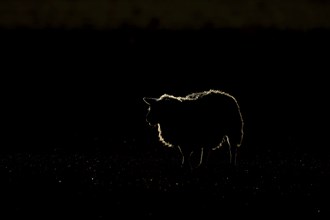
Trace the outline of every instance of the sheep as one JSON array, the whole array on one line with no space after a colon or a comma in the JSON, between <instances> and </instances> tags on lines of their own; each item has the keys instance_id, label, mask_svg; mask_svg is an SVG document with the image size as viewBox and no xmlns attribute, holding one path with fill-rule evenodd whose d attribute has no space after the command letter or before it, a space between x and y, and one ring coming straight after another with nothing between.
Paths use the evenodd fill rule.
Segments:
<instances>
[{"instance_id":1,"label":"sheep","mask_svg":"<svg viewBox=\"0 0 330 220\"><path fill-rule=\"evenodd\" d=\"M242 144L244 133L243 129L244 123L239 104L234 96L222 91L210 89L211 90L189 94L183 97L177 97L173 95L165 94L157 98L152 98L144 97L143 100L148 106L148 111L146 117L146 122L151 126L157 128L159 141L164 145L168 147L177 147L182 156L181 163L182 167L188 161L191 168L193 167L190 159L195 152L200 152L199 161L195 168L199 167L203 162L204 153L205 149L209 153L213 150L219 149L225 142L229 148L229 158L230 164L236 165L237 150Z\"/></svg>"}]
</instances>

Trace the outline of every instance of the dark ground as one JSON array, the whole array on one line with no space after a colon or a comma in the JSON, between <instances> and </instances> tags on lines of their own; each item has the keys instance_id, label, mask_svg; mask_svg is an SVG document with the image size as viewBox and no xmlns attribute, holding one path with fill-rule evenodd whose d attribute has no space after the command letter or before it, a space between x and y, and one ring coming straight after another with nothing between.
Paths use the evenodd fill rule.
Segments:
<instances>
[{"instance_id":1,"label":"dark ground","mask_svg":"<svg viewBox=\"0 0 330 220\"><path fill-rule=\"evenodd\" d=\"M118 31L97 32L90 30L73 31L57 30L2 30L0 37L2 45L2 77L1 84L2 132L0 158L0 171L1 219L32 217L47 219L68 217L98 219L109 219L118 214L123 217L198 217L221 218L228 215L249 217L258 216L265 218L276 215L284 217L288 214L295 216L329 216L330 154L328 139L328 81L326 76L329 71L329 31L315 30L307 32L268 30L231 30L171 31L134 30L126 28ZM166 149L158 143L154 132L144 121L147 108L141 98L145 96L158 96L164 93L181 95L211 88L224 90L235 96L240 104L245 123L245 135L237 167L229 167L225 148L214 154L207 169L189 173L184 172L178 168L179 158L174 150Z\"/></svg>"}]
</instances>

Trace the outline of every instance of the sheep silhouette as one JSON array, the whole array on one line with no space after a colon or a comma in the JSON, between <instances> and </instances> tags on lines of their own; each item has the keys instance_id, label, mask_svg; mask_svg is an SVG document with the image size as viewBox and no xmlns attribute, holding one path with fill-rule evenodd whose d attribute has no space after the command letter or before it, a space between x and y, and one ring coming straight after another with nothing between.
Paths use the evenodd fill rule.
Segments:
<instances>
[{"instance_id":1,"label":"sheep silhouette","mask_svg":"<svg viewBox=\"0 0 330 220\"><path fill-rule=\"evenodd\" d=\"M230 164L236 164L237 149L241 146L244 134L243 129L244 124L239 104L233 96L225 92L217 90L206 91L190 94L184 97L178 97L171 95L165 94L157 98L152 98L144 97L143 100L149 106L146 120L150 126L157 128L158 132L159 141L168 147L174 147L178 148L182 156L182 166L188 163L191 168L197 168L202 164L204 155L209 155L212 150L220 149L225 143L229 148L229 158ZM197 166L192 165L191 156L200 153L197 157L198 161ZM207 154L203 151L209 152Z\"/></svg>"}]
</instances>

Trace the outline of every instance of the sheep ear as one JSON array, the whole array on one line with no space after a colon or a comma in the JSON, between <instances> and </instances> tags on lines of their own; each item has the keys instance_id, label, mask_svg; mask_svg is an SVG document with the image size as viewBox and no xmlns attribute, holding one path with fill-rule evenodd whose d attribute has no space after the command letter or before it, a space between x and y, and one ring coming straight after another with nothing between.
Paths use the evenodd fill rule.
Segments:
<instances>
[{"instance_id":1,"label":"sheep ear","mask_svg":"<svg viewBox=\"0 0 330 220\"><path fill-rule=\"evenodd\" d=\"M157 99L153 98L144 97L143 100L146 104L151 105L157 102Z\"/></svg>"}]
</instances>

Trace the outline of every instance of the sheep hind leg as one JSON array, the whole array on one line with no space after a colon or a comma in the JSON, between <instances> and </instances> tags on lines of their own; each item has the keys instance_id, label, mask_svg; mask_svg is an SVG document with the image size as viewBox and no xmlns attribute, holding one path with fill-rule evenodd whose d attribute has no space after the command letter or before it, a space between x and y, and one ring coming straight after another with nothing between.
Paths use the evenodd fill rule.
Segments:
<instances>
[{"instance_id":1,"label":"sheep hind leg","mask_svg":"<svg viewBox=\"0 0 330 220\"><path fill-rule=\"evenodd\" d=\"M201 148L199 162L196 168L200 167L201 166L203 162L204 152L204 148Z\"/></svg>"},{"instance_id":2,"label":"sheep hind leg","mask_svg":"<svg viewBox=\"0 0 330 220\"><path fill-rule=\"evenodd\" d=\"M235 167L237 163L237 146L233 146L231 145L229 137L227 135L224 137L228 145L229 149L230 164L233 164Z\"/></svg>"},{"instance_id":3,"label":"sheep hind leg","mask_svg":"<svg viewBox=\"0 0 330 220\"><path fill-rule=\"evenodd\" d=\"M223 139L221 143L222 146L223 142L226 142L228 144L229 158L229 163L232 164L233 158L232 151L232 147L228 136L226 134L223 138Z\"/></svg>"},{"instance_id":4,"label":"sheep hind leg","mask_svg":"<svg viewBox=\"0 0 330 220\"><path fill-rule=\"evenodd\" d=\"M180 146L177 146L178 149L182 157L181 158L181 167L183 167L185 163L185 157L183 152Z\"/></svg>"}]
</instances>

